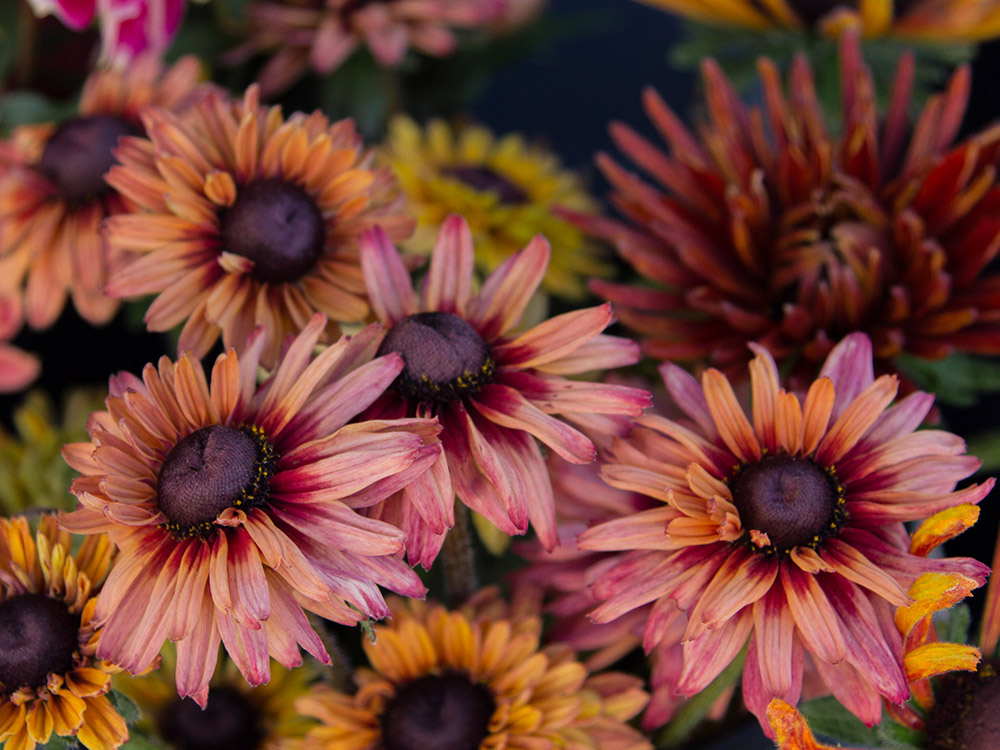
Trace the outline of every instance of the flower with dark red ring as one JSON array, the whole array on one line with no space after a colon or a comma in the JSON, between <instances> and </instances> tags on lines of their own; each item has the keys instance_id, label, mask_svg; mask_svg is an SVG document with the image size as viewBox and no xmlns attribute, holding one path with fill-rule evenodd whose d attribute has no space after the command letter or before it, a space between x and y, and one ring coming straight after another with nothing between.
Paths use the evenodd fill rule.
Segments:
<instances>
[{"instance_id":1,"label":"flower with dark red ring","mask_svg":"<svg viewBox=\"0 0 1000 750\"><path fill-rule=\"evenodd\" d=\"M678 691L689 696L705 688L748 643L742 697L765 726L765 710L772 697L796 704L807 659L837 699L869 726L881 720L882 698L900 704L910 696L900 636L892 621L892 608L909 604L908 588L926 572L960 573L981 585L989 568L969 558L931 559L912 553L904 524L962 504L977 503L993 488L993 480L956 490L955 485L981 466L957 436L939 430L917 430L933 404L931 395L915 391L891 407L899 386L895 375L874 378L870 342L863 334L852 334L836 345L804 397L779 387L776 362L759 346L750 367L752 404L749 418L724 375L710 368L700 382L672 363L661 368L668 391L687 417L675 420L649 413L639 418L629 438L615 442L601 475L612 487L644 493L663 506L599 524L579 536L580 549L620 553L619 562L605 567L592 590L602 604L591 613L596 622L607 622L653 601L644 632L647 650L661 641L676 607L689 614Z\"/></svg>"},{"instance_id":2,"label":"flower with dark red ring","mask_svg":"<svg viewBox=\"0 0 1000 750\"><path fill-rule=\"evenodd\" d=\"M594 443L568 422L600 431L604 414L636 416L649 404L649 394L641 389L566 379L570 375L635 363L640 353L631 341L600 334L613 320L609 304L563 314L521 333L513 332L546 271L550 248L540 235L489 275L476 295L472 293L473 247L468 225L460 216L450 216L442 226L420 294L415 293L402 258L379 227L362 237L361 263L373 309L388 330L379 352L400 352L406 365L396 382L366 413L371 418L436 417L441 421L444 451L433 469L386 504L369 511L405 529L410 563L429 565L436 556L447 530L454 524L454 496L508 534L524 534L530 522L545 547L556 545L555 516L550 480L536 439L570 462L587 463L595 459Z\"/></svg>"},{"instance_id":3,"label":"flower with dark red ring","mask_svg":"<svg viewBox=\"0 0 1000 750\"><path fill-rule=\"evenodd\" d=\"M618 147L653 180L648 182L601 154L597 162L613 188L611 199L626 221L579 216L577 222L616 244L620 256L657 287L593 282L593 289L614 303L622 322L644 337L644 351L661 360L707 361L736 373L747 357L746 340L762 344L781 365L798 356L800 374L807 383L835 341L856 330L870 336L879 371L893 371L893 359L903 353L936 360L954 352L1000 354L1000 276L985 271L1000 246L1000 189L994 168L1000 151L1000 127L992 127L952 147L969 94L969 70L960 67L942 93L932 98L911 128L907 114L914 73L913 55L902 55L887 110L879 113L871 75L862 59L857 35L848 33L842 37L840 54L844 120L832 135L819 105L810 67L802 56L793 63L786 96L775 63L760 61L763 110L744 105L713 61L704 63L708 120L695 137L652 89L644 94L645 109L669 148L666 152L625 125L614 123L610 131Z\"/></svg>"},{"instance_id":4,"label":"flower with dark red ring","mask_svg":"<svg viewBox=\"0 0 1000 750\"><path fill-rule=\"evenodd\" d=\"M440 454L437 423L420 419L350 422L394 381L403 366L398 354L372 359L379 336L375 325L312 356L327 321L318 313L289 345L273 374L258 388L255 379L264 344L263 331L256 331L240 357L231 349L216 360L209 382L198 360L186 353L175 364L166 357L144 369L142 380L125 373L113 378L106 411L93 414L89 426L91 442L66 445L63 457L82 474L71 484L81 506L61 519L65 527L81 534L107 534L119 549L119 557L97 602L96 618L104 625L97 653L136 673L149 667L167 638L177 642L177 693L204 703L221 641L249 683L257 685L269 681L269 656L288 668L302 664L298 646L329 664L329 657L302 609L347 625L389 614L378 585L412 596L423 596L424 588L413 571L394 555L403 548L403 533L391 525L363 517L355 509L377 504L427 470Z\"/></svg>"}]
</instances>

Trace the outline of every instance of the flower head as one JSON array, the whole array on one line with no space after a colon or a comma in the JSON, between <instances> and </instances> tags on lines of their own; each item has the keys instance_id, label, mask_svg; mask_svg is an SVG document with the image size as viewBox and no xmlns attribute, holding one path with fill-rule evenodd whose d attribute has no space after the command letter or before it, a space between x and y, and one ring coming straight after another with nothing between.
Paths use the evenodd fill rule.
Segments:
<instances>
[{"instance_id":1,"label":"flower head","mask_svg":"<svg viewBox=\"0 0 1000 750\"><path fill-rule=\"evenodd\" d=\"M175 363L165 357L144 369L141 380L126 373L113 378L106 411L91 416L90 442L67 445L63 457L83 475L72 482L81 507L61 519L65 527L84 534L106 533L121 551L97 604L96 617L104 625L98 653L137 673L153 662L166 638L177 642L176 682L179 694L204 704L220 640L247 680L256 686L269 680L269 655L287 668L301 664L299 645L324 662L329 659L302 608L347 625L389 614L377 585L415 597L425 591L415 573L393 555L403 547L403 533L393 526L360 516L354 509L379 502L426 470L438 457L437 426L426 419L347 423L376 398L403 368L396 355L371 360L377 333L371 328L311 356L327 321L318 313L289 347L273 375L259 388L254 382L265 338L257 331L240 357L232 349L217 359L209 382L198 360L186 353Z\"/></svg>"},{"instance_id":2,"label":"flower head","mask_svg":"<svg viewBox=\"0 0 1000 750\"><path fill-rule=\"evenodd\" d=\"M105 695L110 687L112 674L117 668L95 657L99 628L94 616L95 604L111 560L111 546L105 537L89 537L73 555L71 535L59 530L54 516L43 515L33 537L25 517L0 518L0 740L8 750L29 750L49 742L53 732L64 737L74 736L89 750L118 747L128 739L127 725Z\"/></svg>"},{"instance_id":3,"label":"flower head","mask_svg":"<svg viewBox=\"0 0 1000 750\"><path fill-rule=\"evenodd\" d=\"M647 699L638 679L617 672L591 676L569 648L561 645L541 646L541 620L536 606L507 606L496 598L496 590L485 590L459 611L449 611L439 604L393 599L391 624L375 627L375 637L363 643L371 667L356 671L357 690L352 696L323 686L297 701L298 710L322 722L307 735L306 750L415 750L432 746L448 750L482 747L572 747L608 750L638 750L652 746L625 722L642 709Z\"/></svg>"},{"instance_id":4,"label":"flower head","mask_svg":"<svg viewBox=\"0 0 1000 750\"><path fill-rule=\"evenodd\" d=\"M238 102L213 94L178 116L162 109L147 112L144 120L149 139L126 139L117 153L122 165L113 168L107 181L136 205L135 211L112 218L107 225L108 244L120 251L142 255L113 275L107 287L108 295L133 297L158 292L145 317L149 330L164 331L184 321L178 349L204 355L221 334L225 347L241 347L255 326L264 326L263 362L268 368L274 365L287 335L297 334L318 310L331 321L322 341L335 339L339 322L364 320L369 310L358 260L358 235L378 222L396 241L411 232L413 221L398 211L397 195L389 171L373 169L350 119L331 124L319 111L283 118L279 107L262 108L256 85Z\"/></svg>"},{"instance_id":5,"label":"flower head","mask_svg":"<svg viewBox=\"0 0 1000 750\"><path fill-rule=\"evenodd\" d=\"M766 59L760 63L765 105L762 111L743 105L713 61L704 63L709 118L697 139L651 89L644 94L645 108L670 149L667 154L622 123L610 128L617 145L656 182L652 185L601 154L597 161L613 187L612 199L628 222L580 217L580 224L616 243L620 255L642 275L662 285L654 289L595 281L593 289L615 303L623 322L644 336L645 351L660 359L706 360L735 369L746 359L745 340L759 343L781 362L798 355L806 378L839 338L857 329L870 335L880 371L893 367L891 359L904 352L937 359L956 351L991 354L1000 351L1000 303L995 292L998 276L983 271L1000 248L1000 191L993 166L1000 151L1000 127L991 128L951 147L968 97L969 71L961 67L943 93L931 99L911 129L906 116L914 69L912 56L903 55L888 109L879 115L871 76L861 58L857 35L845 34L840 47L844 121L838 137L829 132L818 103L811 69L801 56L793 65L787 98L775 65Z\"/></svg>"},{"instance_id":6,"label":"flower head","mask_svg":"<svg viewBox=\"0 0 1000 750\"><path fill-rule=\"evenodd\" d=\"M113 151L121 137L142 132L139 112L147 105L176 109L207 89L197 83L202 69L194 57L183 58L167 70L154 56L145 55L123 70L104 68L96 71L87 78L76 116L66 122L18 127L0 146L0 278L23 302L28 326L45 329L56 321L70 295L78 314L93 324L107 323L120 304L104 294L103 287L110 273L123 262L122 252L104 242L99 228L104 218L129 210L133 204L104 181L104 176L115 161Z\"/></svg>"},{"instance_id":7,"label":"flower head","mask_svg":"<svg viewBox=\"0 0 1000 750\"><path fill-rule=\"evenodd\" d=\"M639 418L629 439L616 442L601 475L613 486L640 492L661 501L661 507L597 525L580 536L580 548L624 553L594 583L594 593L603 603L591 614L597 622L609 621L649 602L656 603L644 629L647 649L659 642L667 616L675 606L689 613L679 691L686 696L700 691L749 643L743 678L743 699L762 722L772 697L795 704L800 694L804 662L807 657L835 697L869 726L880 721L882 697L899 704L910 696L900 636L892 622L892 608L910 604L908 589L922 572L960 573L981 584L989 568L968 558L930 559L913 553L903 524L955 506L978 503L993 488L992 480L956 491L955 484L975 471L981 462L964 454L964 442L953 434L935 430L915 431L932 407L933 397L917 391L890 407L899 386L894 375L873 376L871 346L864 334L851 334L832 350L818 378L803 396L780 389L775 361L759 346L750 367L752 407L748 417L723 374L708 369L700 383L674 364L661 367L667 389L688 419L674 420L651 414Z\"/></svg>"},{"instance_id":8,"label":"flower head","mask_svg":"<svg viewBox=\"0 0 1000 750\"><path fill-rule=\"evenodd\" d=\"M578 176L561 168L555 156L541 147L529 147L517 133L497 138L485 127L470 126L453 131L443 120L433 120L423 130L412 120L401 115L393 120L380 158L391 166L406 197L407 207L417 219L417 231L403 246L415 252L430 252L441 223L450 213L461 214L469 224L476 249L475 260L481 271L491 272L539 233L551 242L551 258L541 288L559 296L578 299L584 296L587 278L608 276L612 269L600 258L600 249L577 228L551 211L557 205L588 213L597 213L597 203L586 193Z\"/></svg>"},{"instance_id":9,"label":"flower head","mask_svg":"<svg viewBox=\"0 0 1000 750\"><path fill-rule=\"evenodd\" d=\"M477 294L472 294L473 242L467 223L454 215L443 224L420 294L415 293L400 255L379 227L362 237L361 263L374 312L388 329L379 351L401 353L405 366L395 384L367 413L371 418L390 419L434 415L441 421L444 451L435 470L408 487L390 503L372 511L406 529L410 562L431 564L453 519L454 496L508 534L524 534L530 521L546 548L556 544L555 519L551 484L536 438L562 457L574 463L588 463L595 458L594 443L568 421L584 427L603 424L603 415L638 415L649 402L648 392L629 387L569 380L563 376L634 363L639 354L632 342L600 334L613 321L609 305L562 314L520 334L514 331L531 296L545 275L549 254L548 244L539 235L487 278Z\"/></svg>"}]
</instances>

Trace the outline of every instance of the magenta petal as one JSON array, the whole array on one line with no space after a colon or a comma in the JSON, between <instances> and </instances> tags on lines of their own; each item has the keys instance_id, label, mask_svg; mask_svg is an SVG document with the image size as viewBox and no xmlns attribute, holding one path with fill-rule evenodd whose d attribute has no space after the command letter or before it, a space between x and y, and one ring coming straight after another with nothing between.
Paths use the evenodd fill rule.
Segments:
<instances>
[{"instance_id":1,"label":"magenta petal","mask_svg":"<svg viewBox=\"0 0 1000 750\"><path fill-rule=\"evenodd\" d=\"M613 320L609 303L601 306L568 312L546 320L510 341L493 347L493 354L499 365L514 366L525 369L539 367L558 362L564 356L571 355L584 343L601 333Z\"/></svg>"},{"instance_id":2,"label":"magenta petal","mask_svg":"<svg viewBox=\"0 0 1000 750\"><path fill-rule=\"evenodd\" d=\"M835 421L849 404L866 388L874 382L871 340L864 334L855 332L845 336L829 353L818 377L829 377L835 388L835 401L831 417L831 423Z\"/></svg>"}]
</instances>

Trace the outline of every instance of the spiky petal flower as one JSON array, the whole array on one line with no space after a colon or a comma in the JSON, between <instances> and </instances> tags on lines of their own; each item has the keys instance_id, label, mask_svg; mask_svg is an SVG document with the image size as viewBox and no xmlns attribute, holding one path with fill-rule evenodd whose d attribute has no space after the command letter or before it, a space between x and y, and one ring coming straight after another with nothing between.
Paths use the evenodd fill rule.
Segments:
<instances>
[{"instance_id":1,"label":"spiky petal flower","mask_svg":"<svg viewBox=\"0 0 1000 750\"><path fill-rule=\"evenodd\" d=\"M454 524L454 496L508 534L524 534L530 521L546 548L556 545L555 517L551 484L536 438L565 459L578 464L593 461L597 453L591 440L568 422L600 431L606 415L638 415L649 402L649 393L636 388L570 380L563 376L634 363L639 351L631 341L600 334L613 320L609 304L559 315L519 334L514 330L547 269L549 244L538 235L488 277L477 294L472 294L473 242L469 227L460 216L450 216L442 226L420 294L415 292L401 257L380 227L362 237L361 263L374 312L388 329L380 350L400 352L407 366L393 387L367 411L370 418L436 417L441 421L444 451L435 470L411 485L392 501L371 511L405 529L410 563L431 564L448 529Z\"/></svg>"},{"instance_id":2,"label":"spiky petal flower","mask_svg":"<svg viewBox=\"0 0 1000 750\"><path fill-rule=\"evenodd\" d=\"M142 380L127 374L112 377L106 412L95 413L89 426L91 442L66 445L63 457L83 475L72 482L81 507L62 518L63 526L82 534L107 533L121 552L97 603L96 619L104 624L98 653L136 673L148 667L166 639L177 642L177 693L204 703L221 641L248 681L256 686L269 680L269 655L288 668L301 664L299 645L321 660L330 660L303 612L304 608L337 622L351 624L388 615L378 584L413 597L425 592L417 576L393 554L402 549L404 534L395 527L362 517L353 509L377 503L424 472L438 458L437 424L423 419L346 424L383 392L404 366L397 354L370 360L379 334L370 327L349 341L344 338L313 358L312 351L327 323L318 313L289 347L273 375L259 388L254 382L265 338L257 331L240 357L232 349L217 359L209 383L198 360L186 353L175 363L165 357L144 369Z\"/></svg>"},{"instance_id":3,"label":"spiky petal flower","mask_svg":"<svg viewBox=\"0 0 1000 750\"><path fill-rule=\"evenodd\" d=\"M641 750L652 745L625 722L640 711L647 698L638 679L621 673L590 674L566 645L540 645L541 621L536 602L522 601L509 606L497 598L495 589L483 590L461 610L449 611L439 604L392 599L393 617L389 625L375 627L376 637L363 643L371 668L360 668L354 676L359 689L351 696L321 685L296 702L300 712L318 718L323 725L308 732L306 750L411 750L428 747L457 748L490 747L565 747L607 750Z\"/></svg>"},{"instance_id":4,"label":"spiky petal flower","mask_svg":"<svg viewBox=\"0 0 1000 750\"><path fill-rule=\"evenodd\" d=\"M103 287L110 273L123 262L122 252L104 242L99 228L104 218L132 209L133 203L106 184L103 177L114 162L113 150L122 136L141 132L139 110L148 105L177 109L207 89L198 83L202 66L193 56L182 59L167 70L156 56L144 55L124 70L101 68L87 77L76 117L59 125L52 123L17 127L6 141L0 142L0 279L22 297L27 325L46 329L59 317L69 294L78 313L92 324L107 323L120 304L104 294Z\"/></svg>"},{"instance_id":5,"label":"spiky petal flower","mask_svg":"<svg viewBox=\"0 0 1000 750\"><path fill-rule=\"evenodd\" d=\"M911 55L902 56L887 111L879 113L871 76L862 60L857 35L844 34L840 53L844 122L832 136L818 102L811 68L802 56L793 63L787 97L775 63L759 63L765 104L762 110L744 105L713 61L703 64L709 119L695 138L652 89L644 93L644 107L669 148L667 153L625 125L615 123L610 130L619 148L655 182L647 182L602 154L597 162L613 187L612 200L628 221L580 218L580 224L616 243L620 255L659 289L595 282L593 289L615 303L622 322L644 336L644 350L658 359L705 360L736 371L746 358L745 340L763 345L780 362L800 354L803 376L810 378L835 341L857 329L871 337L880 372L892 368L892 359L903 352L936 359L957 351L986 354L1000 353L1000 276L984 271L1000 248L1000 190L994 165L1000 151L1000 127L993 127L952 147L969 94L969 70L959 68L942 94L933 97L911 129L907 114L915 64Z\"/></svg>"},{"instance_id":6,"label":"spiky petal flower","mask_svg":"<svg viewBox=\"0 0 1000 750\"><path fill-rule=\"evenodd\" d=\"M55 517L44 514L40 519L37 532L32 535L25 517L0 518L0 741L7 750L29 750L49 742L53 733L65 737L74 737L89 750L114 750L128 739L127 725L106 696L115 667L95 657L99 628L94 616L96 601L111 562L112 548L105 536L88 537L73 555L71 534L59 530Z\"/></svg>"},{"instance_id":7,"label":"spiky petal flower","mask_svg":"<svg viewBox=\"0 0 1000 750\"><path fill-rule=\"evenodd\" d=\"M771 698L797 703L806 657L837 699L869 726L880 721L882 696L897 704L910 696L899 633L892 622L892 607L909 604L908 587L924 572L958 572L982 584L989 568L968 558L930 559L912 554L903 524L961 504L978 502L992 489L993 480L956 491L955 484L975 471L981 462L965 454L962 439L939 430L915 431L932 407L933 397L917 391L890 407L899 386L894 375L873 378L871 344L863 334L852 334L836 345L805 397L780 389L775 361L759 346L750 367L752 410L747 416L724 375L710 368L699 383L675 364L660 368L669 392L688 419L674 420L651 414L639 418L629 439L616 442L602 475L614 487L641 492L662 501L661 507L598 525L579 537L581 549L622 552L620 562L607 568L593 586L602 604L591 614L597 622L609 621L649 602L656 603L644 629L647 649L659 642L663 626L675 605L689 614L679 692L690 695L701 690L749 643L743 678L743 699L762 722Z\"/></svg>"},{"instance_id":8,"label":"spiky petal flower","mask_svg":"<svg viewBox=\"0 0 1000 750\"><path fill-rule=\"evenodd\" d=\"M331 320L322 342L336 340L339 322L363 320L369 312L358 260L358 235L378 222L395 241L412 232L412 220L401 213L392 175L385 169L373 169L351 119L332 123L319 111L283 118L280 107L262 107L257 86L252 86L239 101L213 94L178 116L164 110L147 111L144 119L149 139L126 138L117 154L122 164L112 169L107 181L137 206L132 212L114 217L107 224L108 243L117 250L142 255L112 276L106 288L109 295L130 297L158 293L144 317L149 330L164 331L184 322L178 349L204 355L221 334L225 347L241 348L254 327L264 326L263 364L272 368L287 336L298 334L317 310Z\"/></svg>"}]
</instances>

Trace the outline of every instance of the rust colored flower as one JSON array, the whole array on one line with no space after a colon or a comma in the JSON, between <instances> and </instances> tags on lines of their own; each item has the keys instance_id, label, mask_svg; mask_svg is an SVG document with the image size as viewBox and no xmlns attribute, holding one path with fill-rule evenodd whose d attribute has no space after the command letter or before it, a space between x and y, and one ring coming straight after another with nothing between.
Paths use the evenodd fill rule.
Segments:
<instances>
[{"instance_id":1,"label":"rust colored flower","mask_svg":"<svg viewBox=\"0 0 1000 750\"><path fill-rule=\"evenodd\" d=\"M623 124L612 124L611 135L621 150L653 180L648 182L601 154L599 165L613 187L611 199L627 220L579 218L580 224L615 243L622 258L659 287L618 285L595 280L593 289L614 303L622 322L643 336L645 352L662 360L705 360L735 373L743 366L747 340L764 346L780 364L796 356L806 383L834 343L853 330L871 337L879 371L892 371L892 359L904 352L935 360L957 351L982 354L1000 353L1000 277L984 270L1000 248L1000 191L994 166L1000 151L1000 127L993 127L952 147L969 94L969 70L959 68L943 93L932 98L911 128L907 115L914 65L911 55L902 56L887 111L878 112L871 76L862 60L857 35L845 34L840 47L844 121L834 136L824 121L808 63L801 57L794 62L786 96L776 66L765 59L759 64L766 105L761 109L744 106L713 61L704 63L708 119L695 137L651 89L644 94L645 109L669 147L667 153Z\"/></svg>"},{"instance_id":2,"label":"rust colored flower","mask_svg":"<svg viewBox=\"0 0 1000 750\"><path fill-rule=\"evenodd\" d=\"M403 215L390 172L373 168L350 119L332 123L319 111L283 118L279 107L262 108L255 85L237 102L213 93L178 117L165 110L149 110L144 118L148 139L127 138L116 153L122 164L112 169L107 181L134 204L135 209L107 222L108 243L118 251L142 255L113 274L106 288L109 296L132 297L157 293L144 318L150 330L164 331L184 322L178 349L204 355L221 334L224 346L240 349L255 326L264 327L263 365L273 367L287 336L299 333L317 310L331 321L321 341L336 340L339 322L361 322L369 312L358 257L358 235L377 222L396 241L412 232L412 220Z\"/></svg>"},{"instance_id":3,"label":"rust colored flower","mask_svg":"<svg viewBox=\"0 0 1000 750\"><path fill-rule=\"evenodd\" d=\"M803 396L780 389L775 361L759 345L750 367L752 406L748 417L724 375L710 368L700 382L670 363L661 368L668 391L688 418L675 420L651 414L639 418L629 439L616 441L602 475L611 485L657 498L663 506L597 525L578 538L581 549L621 552L621 557L594 582L594 594L603 602L591 615L598 622L610 621L650 602L655 603L644 632L647 649L658 643L675 606L689 614L679 692L689 696L706 687L748 643L743 679L743 699L766 727L765 709L773 697L796 704L807 658L835 697L869 726L881 720L882 698L900 704L910 696L901 639L892 621L893 608L910 604L909 587L926 572L960 573L982 584L989 568L969 558L931 559L912 553L904 524L961 504L975 504L989 493L994 480L955 491L956 484L980 466L957 436L939 430L916 430L933 404L932 396L917 391L891 406L899 389L896 376L873 377L871 343L863 334L850 334L831 351L819 376Z\"/></svg>"},{"instance_id":4,"label":"rust colored flower","mask_svg":"<svg viewBox=\"0 0 1000 750\"><path fill-rule=\"evenodd\" d=\"M389 614L377 585L414 597L425 592L416 574L394 555L403 547L403 532L387 524L362 517L353 509L377 503L425 471L440 454L436 424L426 420L348 422L383 392L404 367L396 354L371 360L379 334L371 328L311 356L327 322L318 313L288 348L277 369L259 388L254 381L265 339L258 329L240 357L231 349L216 360L209 382L198 360L186 353L175 364L166 357L144 369L141 379L126 373L112 378L106 412L94 413L89 426L91 442L66 445L63 456L81 475L71 485L81 507L61 519L64 527L83 534L107 533L120 552L97 603L96 619L104 625L97 652L135 673L149 667L166 639L177 642L176 682L179 694L204 704L221 641L249 683L256 685L269 681L269 655L287 668L301 664L300 646L328 664L325 648L303 614L303 608L345 625Z\"/></svg>"},{"instance_id":5,"label":"rust colored flower","mask_svg":"<svg viewBox=\"0 0 1000 750\"><path fill-rule=\"evenodd\" d=\"M92 72L85 85L76 117L61 123L17 127L8 140L0 143L0 277L23 301L27 325L37 329L51 326L63 311L68 295L80 316L93 324L107 323L120 303L104 294L103 287L110 273L124 262L123 252L103 241L99 227L105 218L135 208L132 202L106 183L104 176L115 161L113 151L122 136L141 133L140 110L148 105L177 109L207 89L197 83L201 74L200 64L194 57L183 58L167 70L155 55L142 56L125 70L106 68Z\"/></svg>"},{"instance_id":6,"label":"rust colored flower","mask_svg":"<svg viewBox=\"0 0 1000 750\"><path fill-rule=\"evenodd\" d=\"M307 735L305 750L420 750L431 747L452 750L471 748L533 748L566 747L599 750L645 750L652 745L625 723L641 710L647 699L639 679L620 673L590 674L565 645L541 645L541 619L536 605L516 603L510 607L496 599L496 590L485 590L460 610L450 611L438 604L393 599L391 624L375 627L375 637L363 643L371 667L355 671L356 693L346 694L321 685L295 703L300 711L322 722Z\"/></svg>"},{"instance_id":7,"label":"rust colored flower","mask_svg":"<svg viewBox=\"0 0 1000 750\"><path fill-rule=\"evenodd\" d=\"M639 350L632 342L600 333L613 321L609 304L558 315L524 332L515 332L526 306L547 271L549 244L539 235L490 275L476 294L472 293L473 243L469 227L460 216L450 216L442 226L420 294L414 291L403 260L379 227L362 237L361 263L374 312L388 330L379 351L400 353L406 365L396 382L366 413L371 418L437 417L441 423L444 450L435 469L371 512L405 529L410 563L428 566L435 558L447 531L454 523L454 496L507 534L525 534L530 521L543 545L551 549L556 543L554 502L549 477L536 439L574 464L592 462L597 454L591 440L569 422L600 432L607 415L637 416L649 402L649 394L641 389L568 379L564 376L635 363Z\"/></svg>"},{"instance_id":8,"label":"rust colored flower","mask_svg":"<svg viewBox=\"0 0 1000 750\"><path fill-rule=\"evenodd\" d=\"M13 392L24 388L37 378L40 371L40 362L37 357L24 351L10 343L20 330L23 322L23 314L19 295L15 294L8 296L0 294L0 393Z\"/></svg>"},{"instance_id":9,"label":"rust colored flower","mask_svg":"<svg viewBox=\"0 0 1000 750\"><path fill-rule=\"evenodd\" d=\"M126 724L106 695L117 668L98 659L95 654L100 629L94 615L96 601L111 562L112 548L106 537L96 536L86 539L74 555L71 534L59 530L55 516L42 515L36 534L32 535L25 517L0 518L0 741L7 750L29 750L49 742L53 734L75 738L89 750L112 750L123 744L129 736Z\"/></svg>"}]
</instances>

